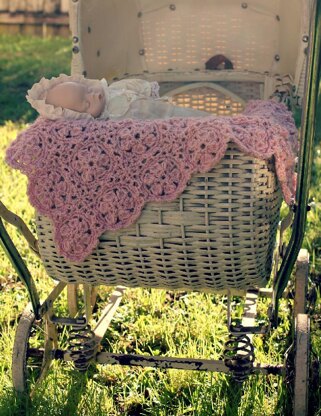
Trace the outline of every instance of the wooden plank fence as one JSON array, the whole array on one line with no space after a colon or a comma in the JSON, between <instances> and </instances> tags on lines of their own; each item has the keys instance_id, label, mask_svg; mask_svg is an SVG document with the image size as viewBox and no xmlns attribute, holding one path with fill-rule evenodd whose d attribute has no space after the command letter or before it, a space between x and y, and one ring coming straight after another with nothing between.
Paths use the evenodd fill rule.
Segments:
<instances>
[{"instance_id":1,"label":"wooden plank fence","mask_svg":"<svg viewBox=\"0 0 321 416\"><path fill-rule=\"evenodd\" d=\"M18 13L16 12L25 13L23 12L30 13L56 14L64 13L68 13L69 5L69 0L0 0L0 12Z\"/></svg>"},{"instance_id":2,"label":"wooden plank fence","mask_svg":"<svg viewBox=\"0 0 321 416\"><path fill-rule=\"evenodd\" d=\"M68 15L69 7L69 0L0 0L0 33L18 33L45 36L52 35L69 36L69 19Z\"/></svg>"}]
</instances>

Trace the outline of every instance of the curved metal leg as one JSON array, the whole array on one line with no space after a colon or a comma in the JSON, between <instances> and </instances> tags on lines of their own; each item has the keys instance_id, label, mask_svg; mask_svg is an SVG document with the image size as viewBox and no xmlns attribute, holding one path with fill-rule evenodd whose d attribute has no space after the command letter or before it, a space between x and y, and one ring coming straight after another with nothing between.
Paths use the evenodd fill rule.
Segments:
<instances>
[{"instance_id":1,"label":"curved metal leg","mask_svg":"<svg viewBox=\"0 0 321 416\"><path fill-rule=\"evenodd\" d=\"M78 311L78 299L77 291L78 285L76 284L67 284L67 297L68 307L69 313L71 318L74 318L76 315Z\"/></svg>"}]
</instances>

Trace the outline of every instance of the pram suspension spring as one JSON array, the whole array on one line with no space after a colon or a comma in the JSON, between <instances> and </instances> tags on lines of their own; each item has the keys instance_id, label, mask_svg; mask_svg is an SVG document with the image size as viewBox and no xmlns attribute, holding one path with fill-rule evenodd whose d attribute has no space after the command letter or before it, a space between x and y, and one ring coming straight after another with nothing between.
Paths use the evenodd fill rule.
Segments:
<instances>
[{"instance_id":1,"label":"pram suspension spring","mask_svg":"<svg viewBox=\"0 0 321 416\"><path fill-rule=\"evenodd\" d=\"M73 325L70 331L68 351L73 362L76 368L77 369L82 372L87 371L90 361L95 357L97 349L97 344L95 340L95 334L91 329L90 325L86 324L80 325Z\"/></svg>"}]
</instances>

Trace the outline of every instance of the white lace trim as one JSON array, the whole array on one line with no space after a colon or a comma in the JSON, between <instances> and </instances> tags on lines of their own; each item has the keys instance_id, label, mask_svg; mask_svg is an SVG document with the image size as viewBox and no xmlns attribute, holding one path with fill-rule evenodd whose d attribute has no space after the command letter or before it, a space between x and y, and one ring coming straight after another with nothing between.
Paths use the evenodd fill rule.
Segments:
<instances>
[{"instance_id":1,"label":"white lace trim","mask_svg":"<svg viewBox=\"0 0 321 416\"><path fill-rule=\"evenodd\" d=\"M141 98L157 100L168 101L168 97L159 98L159 85L156 81L150 82L144 80L136 79L122 80L109 86L105 79L98 80L88 79L81 75L75 75L69 76L61 73L58 77L54 77L50 79L42 78L39 82L34 84L28 92L26 98L33 108L37 110L40 115L46 118L54 120L63 119L94 119L93 116L87 113L83 113L46 103L47 92L55 86L64 82L77 82L81 84L95 86L100 85L103 89L105 94L106 102L105 108L101 114L97 119L101 119L118 118L124 116L128 111L132 102Z\"/></svg>"},{"instance_id":2,"label":"white lace trim","mask_svg":"<svg viewBox=\"0 0 321 416\"><path fill-rule=\"evenodd\" d=\"M55 86L64 82L78 82L87 86L90 85L95 86L99 85L103 87L106 96L107 95L108 85L106 79L98 80L87 79L82 75L75 75L69 76L61 73L58 77L54 77L49 80L43 77L39 82L34 84L31 89L27 93L26 98L33 108L37 110L40 115L51 120L66 119L94 119L94 117L87 113L82 113L61 107L56 107L51 104L47 104L45 100L48 91ZM102 114L97 118L108 118L108 111L106 115L106 107Z\"/></svg>"}]
</instances>

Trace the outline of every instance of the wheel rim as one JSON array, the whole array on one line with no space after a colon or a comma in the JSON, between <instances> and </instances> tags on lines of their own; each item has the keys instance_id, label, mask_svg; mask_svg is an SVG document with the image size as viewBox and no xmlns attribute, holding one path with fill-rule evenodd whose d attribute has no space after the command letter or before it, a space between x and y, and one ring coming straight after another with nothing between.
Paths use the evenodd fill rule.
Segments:
<instances>
[{"instance_id":1,"label":"wheel rim","mask_svg":"<svg viewBox=\"0 0 321 416\"><path fill-rule=\"evenodd\" d=\"M13 384L16 391L20 393L25 393L30 394L33 388L39 380L44 378L50 363L52 354L49 354L44 351L52 351L52 343L46 335L45 320L37 320L29 304L22 314L18 324L15 337L13 350L12 367Z\"/></svg>"},{"instance_id":2,"label":"wheel rim","mask_svg":"<svg viewBox=\"0 0 321 416\"><path fill-rule=\"evenodd\" d=\"M295 321L295 338L294 381L294 416L306 416L308 413L308 395L309 373L309 360L310 338L310 320L307 314L298 314Z\"/></svg>"}]
</instances>

